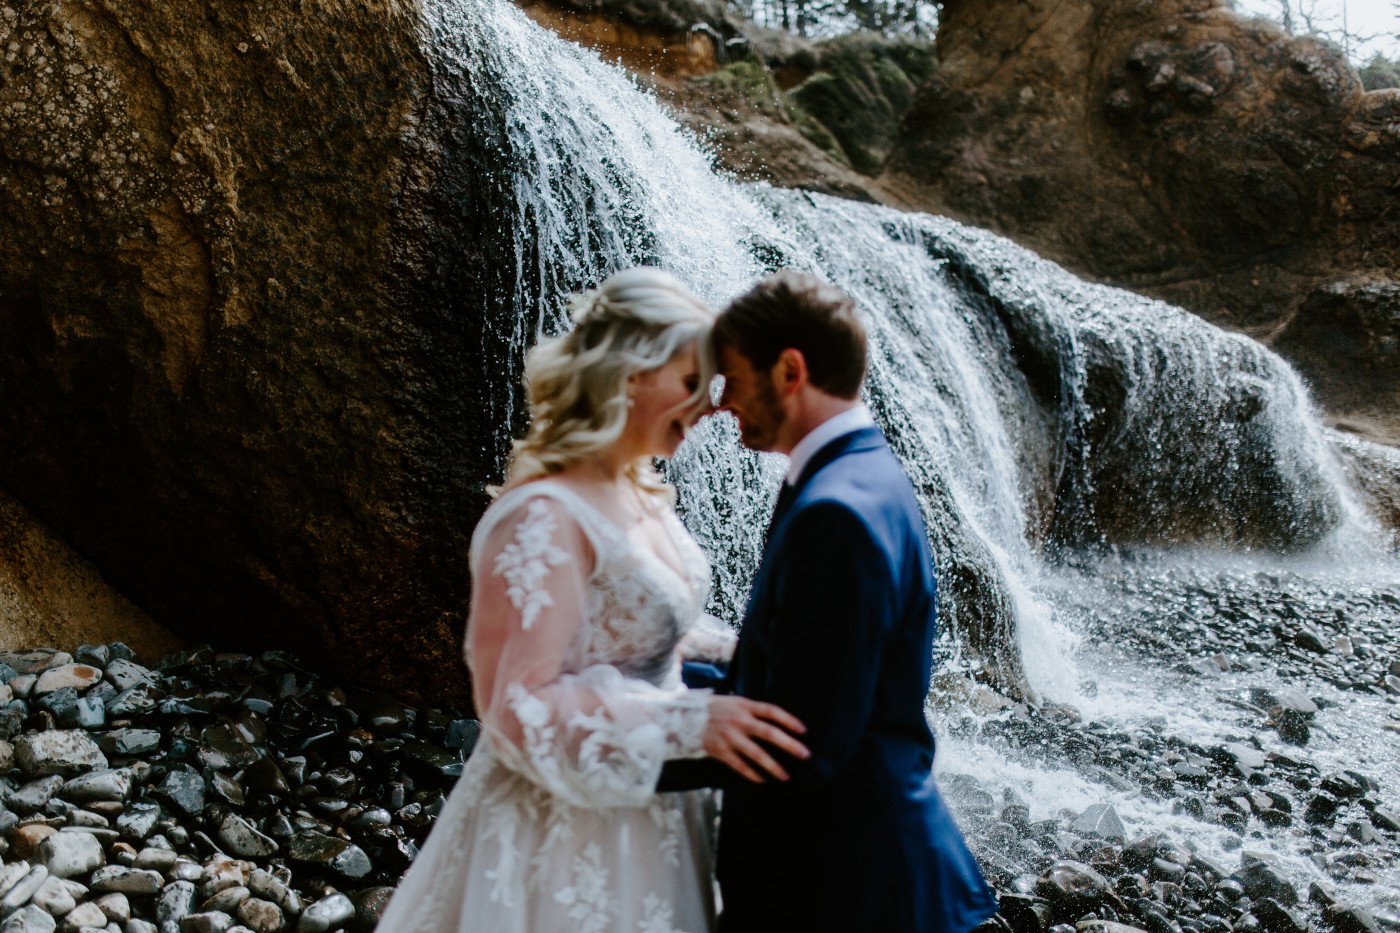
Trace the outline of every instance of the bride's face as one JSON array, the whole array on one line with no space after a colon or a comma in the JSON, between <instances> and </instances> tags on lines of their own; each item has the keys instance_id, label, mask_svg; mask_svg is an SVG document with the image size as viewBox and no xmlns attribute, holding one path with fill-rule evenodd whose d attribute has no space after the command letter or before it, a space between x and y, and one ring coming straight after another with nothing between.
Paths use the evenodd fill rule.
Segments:
<instances>
[{"instance_id":1,"label":"bride's face","mask_svg":"<svg viewBox=\"0 0 1400 933\"><path fill-rule=\"evenodd\" d=\"M677 353L669 362L656 369L636 374L629 379L629 393L632 401L625 433L636 444L637 456L671 457L684 439L688 430L701 418L714 410L707 398L695 399L701 376L696 342L691 342Z\"/></svg>"}]
</instances>

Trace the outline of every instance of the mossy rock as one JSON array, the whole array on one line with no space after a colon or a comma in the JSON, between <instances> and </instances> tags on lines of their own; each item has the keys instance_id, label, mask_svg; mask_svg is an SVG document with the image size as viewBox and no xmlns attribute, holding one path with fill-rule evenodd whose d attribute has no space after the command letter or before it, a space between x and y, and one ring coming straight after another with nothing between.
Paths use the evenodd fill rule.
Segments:
<instances>
[{"instance_id":1,"label":"mossy rock","mask_svg":"<svg viewBox=\"0 0 1400 933\"><path fill-rule=\"evenodd\" d=\"M771 74L761 61L750 58L729 64L714 73L696 79L696 84L708 88L717 95L733 95L744 99L764 115L786 122L790 120L788 107Z\"/></svg>"},{"instance_id":2,"label":"mossy rock","mask_svg":"<svg viewBox=\"0 0 1400 933\"><path fill-rule=\"evenodd\" d=\"M932 44L912 39L891 39L867 34L852 34L819 45L819 71L788 94L789 102L821 125L838 144L844 160L855 169L871 176L878 173L897 135L901 119L914 100L915 93L935 72L937 63ZM831 151L826 145L809 135L813 142Z\"/></svg>"}]
</instances>

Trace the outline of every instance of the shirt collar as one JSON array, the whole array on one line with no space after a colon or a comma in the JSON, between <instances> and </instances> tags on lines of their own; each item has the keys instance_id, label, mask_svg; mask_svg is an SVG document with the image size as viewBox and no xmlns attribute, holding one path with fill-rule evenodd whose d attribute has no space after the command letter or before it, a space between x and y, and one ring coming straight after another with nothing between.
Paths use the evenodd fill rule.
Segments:
<instances>
[{"instance_id":1,"label":"shirt collar","mask_svg":"<svg viewBox=\"0 0 1400 933\"><path fill-rule=\"evenodd\" d=\"M789 454L790 463L784 480L790 485L795 484L813 455L833 440L874 424L872 416L864 405L860 404L829 419L812 430L797 443Z\"/></svg>"}]
</instances>

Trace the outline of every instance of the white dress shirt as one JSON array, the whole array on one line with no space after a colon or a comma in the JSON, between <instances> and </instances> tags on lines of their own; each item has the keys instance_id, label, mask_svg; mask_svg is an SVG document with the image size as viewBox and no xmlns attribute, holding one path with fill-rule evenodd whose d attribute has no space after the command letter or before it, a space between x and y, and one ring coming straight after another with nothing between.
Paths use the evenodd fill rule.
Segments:
<instances>
[{"instance_id":1,"label":"white dress shirt","mask_svg":"<svg viewBox=\"0 0 1400 933\"><path fill-rule=\"evenodd\" d=\"M833 440L874 424L872 416L864 405L860 404L829 419L812 430L797 443L789 454L790 462L784 481L790 485L795 484L813 455Z\"/></svg>"}]
</instances>

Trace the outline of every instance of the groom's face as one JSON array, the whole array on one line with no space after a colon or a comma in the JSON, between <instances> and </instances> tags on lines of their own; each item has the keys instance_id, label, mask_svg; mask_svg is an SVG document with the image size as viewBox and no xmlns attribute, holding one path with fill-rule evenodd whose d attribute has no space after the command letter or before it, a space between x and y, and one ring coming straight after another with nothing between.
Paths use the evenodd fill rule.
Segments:
<instances>
[{"instance_id":1,"label":"groom's face","mask_svg":"<svg viewBox=\"0 0 1400 933\"><path fill-rule=\"evenodd\" d=\"M780 402L771 371L756 370L748 359L732 347L726 346L721 350L718 361L720 370L725 380L719 408L734 415L738 421L742 443L754 451L769 451L775 449L779 432L786 419L786 413Z\"/></svg>"}]
</instances>

